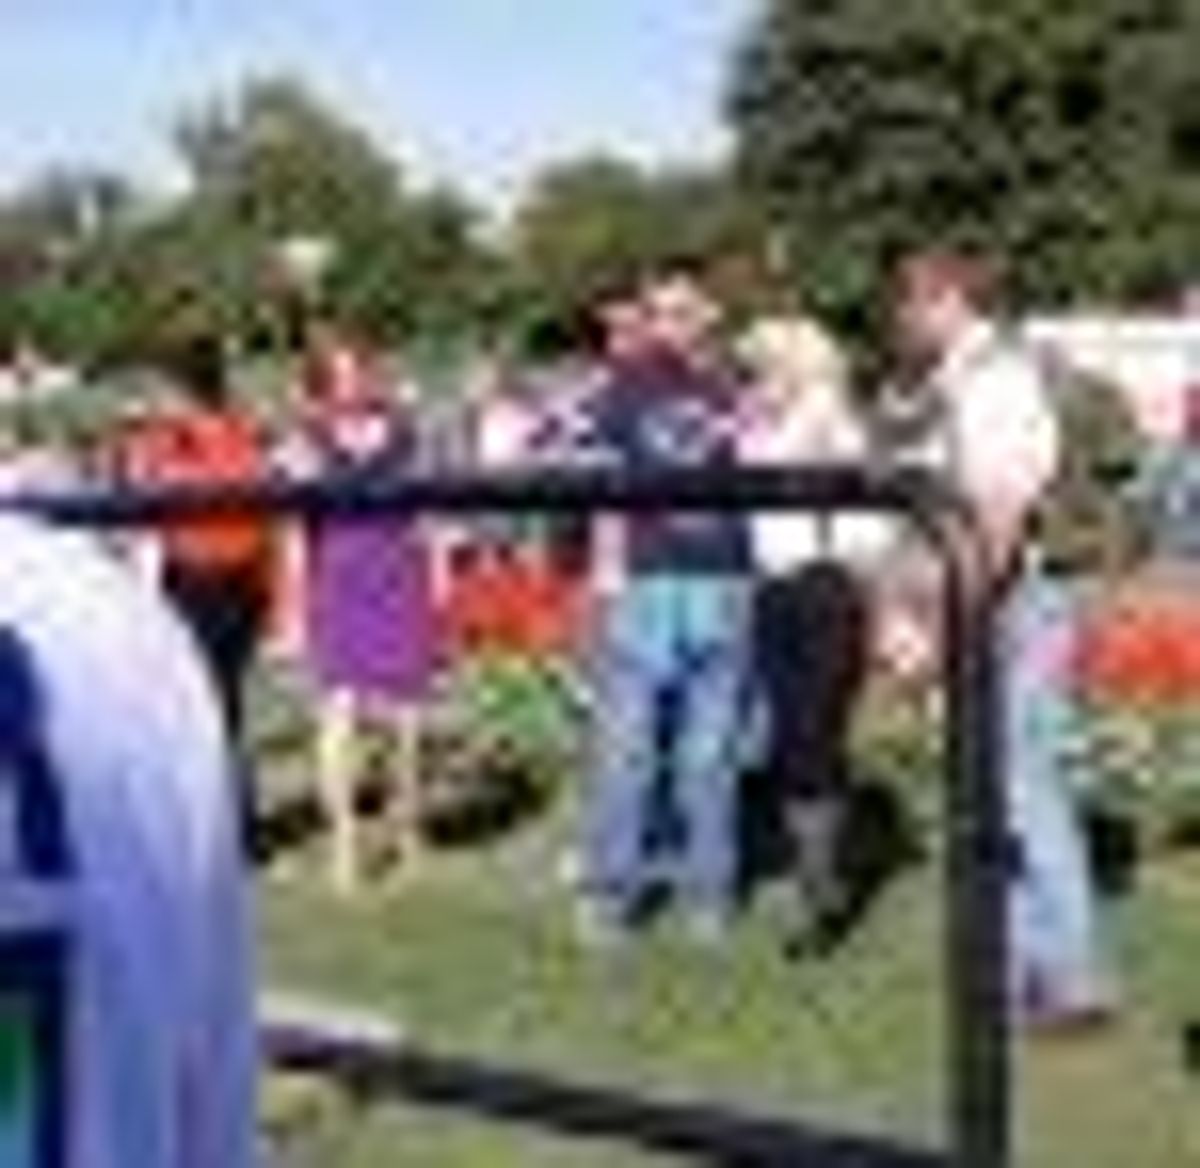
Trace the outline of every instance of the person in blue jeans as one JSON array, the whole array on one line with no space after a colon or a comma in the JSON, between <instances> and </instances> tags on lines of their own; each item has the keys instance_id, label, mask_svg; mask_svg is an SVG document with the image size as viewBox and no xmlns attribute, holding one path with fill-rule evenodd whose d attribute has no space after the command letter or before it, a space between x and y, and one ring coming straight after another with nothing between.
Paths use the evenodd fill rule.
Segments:
<instances>
[{"instance_id":1,"label":"person in blue jeans","mask_svg":"<svg viewBox=\"0 0 1200 1168\"><path fill-rule=\"evenodd\" d=\"M1011 824L1019 842L1018 868L1010 906L1011 943L1020 961L1014 966L1014 996L1019 1008L1031 1022L1083 1021L1107 1010L1111 994L1109 977L1097 955L1095 897L1081 822L1075 803L1069 749L1080 733L1079 708L1074 695L1076 600L1068 583L1031 568L1020 576L1005 599L998 619L1004 665L1001 675L1004 744L1009 756L1008 791Z\"/></svg>"},{"instance_id":2,"label":"person in blue jeans","mask_svg":"<svg viewBox=\"0 0 1200 1168\"><path fill-rule=\"evenodd\" d=\"M696 939L719 940L732 908L737 875L736 816L741 739L745 731L749 632L748 533L737 515L662 512L600 521L597 542L598 605L591 658L596 721L583 836L585 919L589 936L608 936L632 924L650 886L664 877L682 904ZM685 272L672 272L651 282L638 298L608 304L613 342L606 374L588 402L588 442L610 465L635 470L733 465L732 387L710 355L709 338L717 312L697 281Z\"/></svg>"},{"instance_id":3,"label":"person in blue jeans","mask_svg":"<svg viewBox=\"0 0 1200 1168\"><path fill-rule=\"evenodd\" d=\"M1039 1029L1071 1029L1107 1018L1114 1003L1096 929L1095 894L1082 820L1076 803L1068 751L1076 729L1072 669L1075 605L1066 585L1045 572L1037 543L1037 518L1061 468L1063 437L1041 363L1016 339L1008 336L987 317L990 290L984 269L971 259L951 254L932 254L908 260L899 273L898 325L909 354L925 364L924 385L936 417L923 458L944 472L970 505L989 554L1001 600L997 623L1000 682L999 734L1013 863L1009 908L1013 1010L1027 1023Z\"/></svg>"}]
</instances>

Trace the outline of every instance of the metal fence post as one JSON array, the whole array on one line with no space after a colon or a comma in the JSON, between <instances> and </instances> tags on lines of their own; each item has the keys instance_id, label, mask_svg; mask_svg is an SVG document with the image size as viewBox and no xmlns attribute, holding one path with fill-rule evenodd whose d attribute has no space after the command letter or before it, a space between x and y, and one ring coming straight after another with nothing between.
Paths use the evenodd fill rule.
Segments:
<instances>
[{"instance_id":1,"label":"metal fence post","mask_svg":"<svg viewBox=\"0 0 1200 1168\"><path fill-rule=\"evenodd\" d=\"M937 519L947 575L944 601L946 714L944 740L948 773L946 879L948 968L950 975L949 1025L950 1117L957 1168L1009 1168L1012 1162L1013 1109L1008 971L1008 884L1012 873L1002 769L1002 739L997 715L1000 702L996 625L998 597L987 576L978 538L963 516L944 509Z\"/></svg>"}]
</instances>

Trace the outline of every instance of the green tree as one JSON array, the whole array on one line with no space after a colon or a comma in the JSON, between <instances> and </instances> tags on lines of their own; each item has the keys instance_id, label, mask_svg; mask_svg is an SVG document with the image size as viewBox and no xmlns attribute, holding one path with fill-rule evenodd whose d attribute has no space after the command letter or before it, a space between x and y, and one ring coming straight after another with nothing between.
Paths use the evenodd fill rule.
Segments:
<instances>
[{"instance_id":1,"label":"green tree","mask_svg":"<svg viewBox=\"0 0 1200 1168\"><path fill-rule=\"evenodd\" d=\"M728 105L736 135L738 180L769 221L811 298L851 320L863 320L886 268L900 251L926 243L962 243L993 253L1008 266L1019 294L1052 303L1137 294L1169 284L1200 264L1200 0L766 0L736 58Z\"/></svg>"},{"instance_id":2,"label":"green tree","mask_svg":"<svg viewBox=\"0 0 1200 1168\"><path fill-rule=\"evenodd\" d=\"M474 280L486 269L474 210L453 191L410 191L397 164L364 133L293 81L275 80L248 84L234 102L184 121L178 140L193 176L193 210L212 223L241 259L225 263L226 281L257 296L260 305L243 316L262 324L263 274L271 272L271 254L283 239L312 235L329 240L333 262L325 283L324 303L332 312L382 341L403 341L424 333L470 329ZM259 279L246 269L257 266Z\"/></svg>"},{"instance_id":3,"label":"green tree","mask_svg":"<svg viewBox=\"0 0 1200 1168\"><path fill-rule=\"evenodd\" d=\"M283 341L295 294L281 278L280 244L296 236L327 239L334 262L322 281L321 300L327 309L385 343L411 340L416 333L468 330L477 310L478 282L492 277L495 261L481 248L475 212L451 191L411 191L397 165L369 136L294 80L251 81L230 97L183 117L175 140L190 182L182 195L154 202L137 197L116 179L67 171L54 172L0 204L0 331L34 333L74 356L115 361L143 353L180 326L218 329L252 346Z\"/></svg>"},{"instance_id":4,"label":"green tree","mask_svg":"<svg viewBox=\"0 0 1200 1168\"><path fill-rule=\"evenodd\" d=\"M600 286L634 273L661 244L657 217L648 195L646 178L636 167L613 158L592 157L554 165L532 183L516 214L512 234L512 252L521 274L553 310L571 307L587 299Z\"/></svg>"},{"instance_id":5,"label":"green tree","mask_svg":"<svg viewBox=\"0 0 1200 1168\"><path fill-rule=\"evenodd\" d=\"M757 221L721 172L676 170L650 171L617 159L591 156L554 165L533 181L514 219L510 248L517 275L527 288L535 316L565 317L575 313L600 288L635 275L657 261L681 255L716 266L742 255L756 256L761 250Z\"/></svg>"},{"instance_id":6,"label":"green tree","mask_svg":"<svg viewBox=\"0 0 1200 1168\"><path fill-rule=\"evenodd\" d=\"M87 350L98 325L95 318L113 306L89 305L89 291L79 285L82 262L94 249L125 231L140 213L141 203L135 192L118 176L96 171L58 169L47 172L12 193L0 205L0 334L9 339L27 333L50 345L73 351L81 338Z\"/></svg>"},{"instance_id":7,"label":"green tree","mask_svg":"<svg viewBox=\"0 0 1200 1168\"><path fill-rule=\"evenodd\" d=\"M195 197L215 206L264 239L303 234L343 235L366 222L378 222L391 212L401 197L400 170L360 129L343 119L295 80L269 79L248 82L233 99L183 117L175 140L190 173Z\"/></svg>"}]
</instances>

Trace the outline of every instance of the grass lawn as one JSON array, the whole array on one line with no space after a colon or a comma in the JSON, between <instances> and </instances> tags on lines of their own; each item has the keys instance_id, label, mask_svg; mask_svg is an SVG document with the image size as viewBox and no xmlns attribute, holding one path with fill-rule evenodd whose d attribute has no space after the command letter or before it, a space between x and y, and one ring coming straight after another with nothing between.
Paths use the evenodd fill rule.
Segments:
<instances>
[{"instance_id":1,"label":"grass lawn","mask_svg":"<svg viewBox=\"0 0 1200 1168\"><path fill-rule=\"evenodd\" d=\"M938 916L932 871L918 871L893 886L849 948L829 963L795 967L779 955L780 904L769 892L741 922L725 954L697 954L666 920L636 950L618 957L580 954L572 940L568 897L552 877L566 823L545 823L497 848L438 856L410 885L380 890L348 908L326 897L306 861L292 859L264 882L265 959L272 984L326 994L386 1011L426 1050L557 1075L573 1083L610 1085L658 1099L697 1098L747 1110L896 1135L909 1142L936 1145L940 1131ZM1140 895L1117 910L1115 924L1130 1006L1114 1036L1021 1050L1022 1164L1034 1168L1182 1168L1200 1158L1200 1109L1178 1067L1176 1029L1192 1007L1200 1014L1196 967L1200 960L1200 864L1181 861L1148 872ZM539 1166L627 1168L694 1162L653 1157L621 1143L580 1143L455 1112L389 1105L364 1108L311 1084L290 1083L271 1093L288 1165L336 1165L340 1168Z\"/></svg>"},{"instance_id":2,"label":"grass lawn","mask_svg":"<svg viewBox=\"0 0 1200 1168\"><path fill-rule=\"evenodd\" d=\"M846 949L827 962L792 965L780 953L786 890L768 887L740 921L723 953L697 953L668 917L620 956L581 953L571 929L571 898L557 874L574 831L569 789L549 809L488 845L438 849L408 882L379 883L349 906L326 895L311 839L283 855L262 878L263 975L272 986L382 1011L396 1020L419 1050L658 1101L704 1102L745 1113L882 1135L919 1147L938 1147L943 1131L941 924L936 864L928 860L892 884ZM1200 858L1177 853L1146 868L1137 893L1112 910L1112 931L1128 1004L1118 1029L1105 1037L1024 1045L1019 1053L1021 1165L1030 1168L1181 1168L1200 1161L1200 1080L1190 1084L1180 1068L1178 1032L1184 1019L1200 1014ZM567 1139L545 1127L497 1123L470 1109L353 1101L320 1082L273 1080L265 1104L283 1168L641 1168L693 1165L718 1168L718 1160L652 1155L621 1130L605 1141ZM299 741L295 696L263 703L263 748L274 787L303 767L276 765ZM905 736L882 736L872 751L916 803L931 762ZM483 719L515 726L518 714L489 698ZM531 690L518 685L507 693L528 716ZM543 739L547 725L534 717L521 724Z\"/></svg>"}]
</instances>

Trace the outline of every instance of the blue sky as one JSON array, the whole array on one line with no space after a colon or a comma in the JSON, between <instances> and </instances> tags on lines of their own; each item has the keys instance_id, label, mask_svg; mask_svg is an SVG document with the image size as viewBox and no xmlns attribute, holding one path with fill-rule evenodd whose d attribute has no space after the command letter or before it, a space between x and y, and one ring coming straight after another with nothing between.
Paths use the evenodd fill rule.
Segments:
<instances>
[{"instance_id":1,"label":"blue sky","mask_svg":"<svg viewBox=\"0 0 1200 1168\"><path fill-rule=\"evenodd\" d=\"M724 146L718 111L728 49L753 6L753 0L0 0L0 186L10 186L49 163L66 159L116 167L161 182L172 177L168 135L178 111L228 89L246 75L285 71L299 74L369 128L422 179L450 179L502 206L523 178L548 159L599 148L651 160L714 156Z\"/></svg>"}]
</instances>

